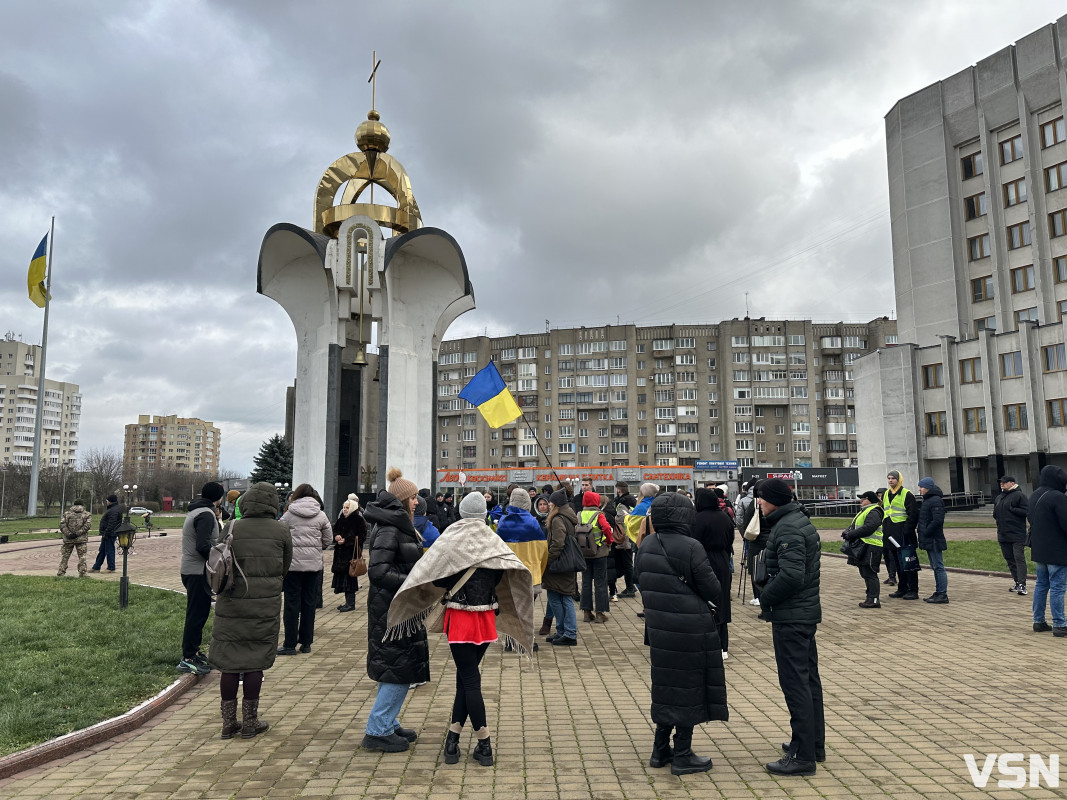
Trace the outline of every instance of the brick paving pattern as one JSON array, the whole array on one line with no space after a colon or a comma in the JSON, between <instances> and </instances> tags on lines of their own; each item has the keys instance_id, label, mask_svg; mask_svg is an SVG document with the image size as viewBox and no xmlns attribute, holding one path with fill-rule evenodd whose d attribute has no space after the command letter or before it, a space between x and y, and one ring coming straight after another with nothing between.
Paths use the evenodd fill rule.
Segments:
<instances>
[{"instance_id":1,"label":"brick paving pattern","mask_svg":"<svg viewBox=\"0 0 1067 800\"><path fill-rule=\"evenodd\" d=\"M608 625L580 623L578 648L544 646L528 663L494 645L484 659L483 681L497 766L487 769L470 760L471 733L465 729L460 764L446 766L440 757L454 690L454 672L443 637L431 636L431 683L411 693L400 720L420 732L420 740L405 754L372 754L358 749L376 686L366 676L365 594L357 594L357 612L339 614L328 584L311 654L279 659L265 679L260 712L273 728L255 740L219 740L218 679L215 673L149 724L114 741L0 782L0 798L140 798L402 798L518 798L522 800L649 800L653 798L1064 798L1063 788L998 789L996 767L985 790L973 788L963 755L1007 752L1067 755L1067 728L1064 724L1067 640L1031 632L1030 598L1008 594L1006 579L951 574L947 607L888 599L882 611L862 611L863 581L842 559L823 559L823 621L818 638L825 695L828 758L813 778L776 779L762 769L788 737L788 717L777 682L769 625L756 620L757 608L735 602L727 673L731 720L697 727L693 750L714 760L712 772L679 778L647 766L654 729L649 720L649 672L636 599L617 602ZM133 582L178 589L179 536L139 541L130 562ZM0 554L0 572L54 575L60 547L49 545ZM932 572L920 575L921 594L932 592ZM117 581L118 572L85 579Z\"/></svg>"}]
</instances>

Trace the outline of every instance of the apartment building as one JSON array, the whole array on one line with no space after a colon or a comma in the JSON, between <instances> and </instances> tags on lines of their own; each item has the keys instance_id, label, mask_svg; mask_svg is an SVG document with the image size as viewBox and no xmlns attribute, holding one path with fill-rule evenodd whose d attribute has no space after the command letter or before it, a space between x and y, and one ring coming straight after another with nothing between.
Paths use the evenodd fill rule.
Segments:
<instances>
[{"instance_id":1,"label":"apartment building","mask_svg":"<svg viewBox=\"0 0 1067 800\"><path fill-rule=\"evenodd\" d=\"M3 432L3 450L0 454L0 463L11 463L31 466L32 462L38 396L40 347L23 342L10 332L0 342L0 428ZM46 467L72 466L76 463L82 398L77 384L46 379L42 429L41 466Z\"/></svg>"},{"instance_id":2,"label":"apartment building","mask_svg":"<svg viewBox=\"0 0 1067 800\"><path fill-rule=\"evenodd\" d=\"M860 474L863 485L883 482L886 469L899 469L913 477L929 473L947 490L997 492L997 478L1006 472L1031 485L1046 462L1067 465L1067 440L1062 429L1064 315L1067 308L1067 130L1065 123L1067 22L1066 16L977 63L898 102L885 118L894 272L900 340L908 346L863 358L856 366L857 389L873 401L862 405L858 431L860 446L868 454Z\"/></svg>"},{"instance_id":3,"label":"apartment building","mask_svg":"<svg viewBox=\"0 0 1067 800\"><path fill-rule=\"evenodd\" d=\"M503 337L473 337L442 342L437 377L437 470L538 467L550 461L560 467L607 467L623 465L689 466L701 460L737 461L738 469L761 467L855 466L858 458L852 364L862 353L896 342L896 321L882 318L863 324L841 323L823 324L805 320L736 319L712 324L656 326L613 325L561 329ZM493 431L459 394L471 377L492 359L525 415L515 422Z\"/></svg>"},{"instance_id":4,"label":"apartment building","mask_svg":"<svg viewBox=\"0 0 1067 800\"><path fill-rule=\"evenodd\" d=\"M137 423L125 425L125 439L123 461L123 478L134 479L141 475L150 475L159 470L187 470L192 473L217 473L220 467L221 432L213 423L194 418L180 418L175 415L165 416L139 415Z\"/></svg>"}]
</instances>

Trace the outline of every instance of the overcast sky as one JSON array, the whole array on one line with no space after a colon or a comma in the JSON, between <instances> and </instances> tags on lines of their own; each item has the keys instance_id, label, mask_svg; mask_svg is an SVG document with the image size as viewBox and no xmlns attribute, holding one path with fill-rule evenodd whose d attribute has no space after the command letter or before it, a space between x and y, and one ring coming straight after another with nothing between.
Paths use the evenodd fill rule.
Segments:
<instances>
[{"instance_id":1,"label":"overcast sky","mask_svg":"<svg viewBox=\"0 0 1067 800\"><path fill-rule=\"evenodd\" d=\"M990 0L807 2L428 2L123 0L6 2L0 20L0 255L8 279L0 289L0 326L38 344L43 313L27 300L24 277L35 246L57 216L47 377L79 383L84 397L80 448L121 447L123 427L141 412L201 417L222 428L222 466L246 472L260 444L284 426L284 391L295 371L294 329L279 305L255 293L257 254L266 229L283 220L310 228L314 190L326 166L354 148L353 132L370 107L369 75L372 49L381 59L377 106L393 137L390 152L407 168L425 223L451 232L464 251L479 307L453 323L449 336L497 335L597 323L711 322L744 315L746 291L752 316L862 321L894 313L883 118L896 101L983 58L1057 18L1063 3Z\"/></svg>"}]
</instances>

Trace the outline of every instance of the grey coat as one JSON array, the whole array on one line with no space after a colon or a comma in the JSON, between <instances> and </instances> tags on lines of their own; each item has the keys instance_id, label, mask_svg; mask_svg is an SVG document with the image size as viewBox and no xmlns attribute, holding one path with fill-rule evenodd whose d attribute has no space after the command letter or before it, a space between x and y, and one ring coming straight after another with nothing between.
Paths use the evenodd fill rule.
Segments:
<instances>
[{"instance_id":1,"label":"grey coat","mask_svg":"<svg viewBox=\"0 0 1067 800\"><path fill-rule=\"evenodd\" d=\"M278 504L277 490L267 482L255 483L240 499L242 519L229 522L226 531L233 530L232 553L244 576L237 570L232 589L219 595L216 602L209 659L214 668L226 673L247 672L269 669L274 663L278 641L283 580L292 560L293 548L288 526L277 520Z\"/></svg>"}]
</instances>

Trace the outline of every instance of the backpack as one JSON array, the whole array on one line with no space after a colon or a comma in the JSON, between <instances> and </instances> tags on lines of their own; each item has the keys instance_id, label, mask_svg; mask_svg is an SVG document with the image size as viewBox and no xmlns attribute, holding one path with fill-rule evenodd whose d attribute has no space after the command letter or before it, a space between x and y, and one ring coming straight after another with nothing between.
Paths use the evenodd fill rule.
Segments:
<instances>
[{"instance_id":1,"label":"backpack","mask_svg":"<svg viewBox=\"0 0 1067 800\"><path fill-rule=\"evenodd\" d=\"M205 564L204 573L209 586L213 593L218 594L228 590L232 592L235 572L246 578L243 572L233 556L232 545L234 521L223 539L218 543L212 546Z\"/></svg>"},{"instance_id":2,"label":"backpack","mask_svg":"<svg viewBox=\"0 0 1067 800\"><path fill-rule=\"evenodd\" d=\"M597 558L598 541L602 544L605 536L600 530L598 521L600 513L598 508L588 523L580 521L575 527L575 535L583 556L589 559Z\"/></svg>"},{"instance_id":3,"label":"backpack","mask_svg":"<svg viewBox=\"0 0 1067 800\"><path fill-rule=\"evenodd\" d=\"M629 538L626 532L626 518L631 513L632 509L623 504L617 504L615 511L615 525L613 529L612 536L614 543L618 546L629 546Z\"/></svg>"}]
</instances>

